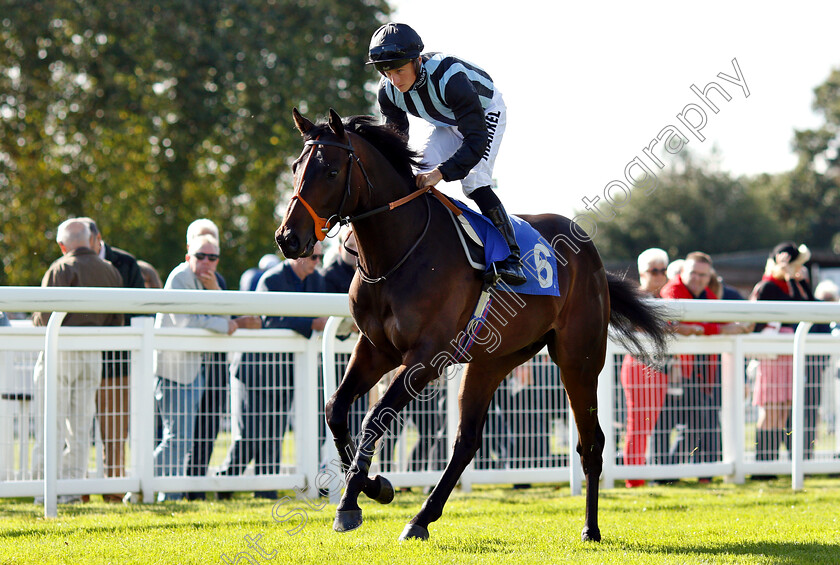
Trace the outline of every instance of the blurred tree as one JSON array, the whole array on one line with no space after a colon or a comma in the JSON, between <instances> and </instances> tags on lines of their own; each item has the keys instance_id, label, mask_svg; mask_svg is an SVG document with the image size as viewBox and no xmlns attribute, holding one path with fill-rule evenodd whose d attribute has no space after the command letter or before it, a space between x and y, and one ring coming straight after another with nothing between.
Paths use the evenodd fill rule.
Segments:
<instances>
[{"instance_id":1,"label":"blurred tree","mask_svg":"<svg viewBox=\"0 0 840 565\"><path fill-rule=\"evenodd\" d=\"M793 171L777 180L772 188L772 212L777 215L792 239L805 242L813 248L830 248L833 241L840 237L840 216L837 212L840 201L840 69L834 69L824 83L815 88L814 111L823 117L825 121L821 128L810 130L796 130L792 146L800 157L798 163Z\"/></svg>"},{"instance_id":2,"label":"blurred tree","mask_svg":"<svg viewBox=\"0 0 840 565\"><path fill-rule=\"evenodd\" d=\"M60 253L54 241L55 227L69 216L88 215L96 219L107 241L155 264L163 277L184 258L186 225L197 217L213 218L223 231L221 271L233 285L243 270L254 265L262 254L275 250L273 239L281 193L290 189L286 164L301 151L300 139L291 121L291 108L323 114L333 106L343 115L371 112L373 96L364 83L376 79L364 65L370 33L390 11L385 0L162 0L152 3L123 0L0 0L0 237L3 265L0 284L36 285L49 264Z\"/></svg>"},{"instance_id":3,"label":"blurred tree","mask_svg":"<svg viewBox=\"0 0 840 565\"><path fill-rule=\"evenodd\" d=\"M673 165L658 175L658 187L649 195L641 188L633 191L630 202L615 211L616 215L608 221L603 219L610 215L603 209L601 219L597 218L597 230L594 240L605 261L634 261L641 251L650 247L663 247L674 259L694 250L715 254L771 247L777 243L782 232L770 213L767 201L751 189L752 183L744 179L735 179L726 173L718 171L713 164L699 160L683 149L674 160Z\"/></svg>"}]
</instances>

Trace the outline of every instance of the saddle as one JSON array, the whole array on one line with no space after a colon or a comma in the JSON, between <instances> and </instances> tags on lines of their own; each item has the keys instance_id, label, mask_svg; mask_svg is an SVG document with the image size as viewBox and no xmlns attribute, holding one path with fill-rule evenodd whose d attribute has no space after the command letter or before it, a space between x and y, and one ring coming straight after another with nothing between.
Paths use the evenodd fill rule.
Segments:
<instances>
[{"instance_id":1,"label":"saddle","mask_svg":"<svg viewBox=\"0 0 840 565\"><path fill-rule=\"evenodd\" d=\"M435 196L444 204L455 226L462 249L471 267L485 274L488 265L506 258L510 253L509 247L501 234L491 221L462 202L448 197L438 192ZM521 252L523 269L528 280L524 285L504 288L519 294L560 296L557 281L557 265L555 256L550 243L544 240L532 226L516 216L510 215L511 220Z\"/></svg>"},{"instance_id":2,"label":"saddle","mask_svg":"<svg viewBox=\"0 0 840 565\"><path fill-rule=\"evenodd\" d=\"M456 232L467 260L473 269L483 272L486 272L485 253L485 248L484 243L463 213L458 210L457 216L450 207L446 207L449 215L456 227Z\"/></svg>"}]
</instances>

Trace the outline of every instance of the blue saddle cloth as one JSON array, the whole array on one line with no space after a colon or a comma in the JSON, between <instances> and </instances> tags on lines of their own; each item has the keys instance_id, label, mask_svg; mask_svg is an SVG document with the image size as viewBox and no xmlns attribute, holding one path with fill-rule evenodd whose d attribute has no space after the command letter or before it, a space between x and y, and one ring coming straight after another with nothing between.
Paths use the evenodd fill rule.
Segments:
<instances>
[{"instance_id":1,"label":"blue saddle cloth","mask_svg":"<svg viewBox=\"0 0 840 565\"><path fill-rule=\"evenodd\" d=\"M556 259L550 244L529 224L516 216L510 215L517 242L520 248L523 268L528 280L525 284L509 288L520 294L560 296L558 285ZM458 200L451 199L462 211L464 216L484 243L485 261L489 268L494 262L505 260L510 253L510 249L499 231L488 218L474 211Z\"/></svg>"}]
</instances>

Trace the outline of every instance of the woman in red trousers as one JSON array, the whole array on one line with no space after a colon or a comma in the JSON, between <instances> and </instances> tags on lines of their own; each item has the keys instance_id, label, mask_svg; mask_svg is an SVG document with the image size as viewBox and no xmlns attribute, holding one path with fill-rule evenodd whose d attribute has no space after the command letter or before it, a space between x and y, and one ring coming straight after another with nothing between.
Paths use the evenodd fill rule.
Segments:
<instances>
[{"instance_id":1,"label":"woman in red trousers","mask_svg":"<svg viewBox=\"0 0 840 565\"><path fill-rule=\"evenodd\" d=\"M620 376L625 395L626 409L625 441L623 451L624 465L645 465L645 454L649 437L654 428L663 404L667 387L667 375L641 363L630 355L626 355L623 361ZM669 260L666 252L658 248L650 248L641 253L638 258L641 292L651 297L659 298L659 292L667 281L666 270ZM626 487L644 486L644 480L626 480Z\"/></svg>"}]
</instances>

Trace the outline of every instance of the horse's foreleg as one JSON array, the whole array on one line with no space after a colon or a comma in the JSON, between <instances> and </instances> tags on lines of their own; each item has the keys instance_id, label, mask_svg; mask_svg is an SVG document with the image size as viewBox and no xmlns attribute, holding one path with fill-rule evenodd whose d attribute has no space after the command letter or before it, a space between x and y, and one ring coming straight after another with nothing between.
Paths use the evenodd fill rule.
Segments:
<instances>
[{"instance_id":1,"label":"horse's foreleg","mask_svg":"<svg viewBox=\"0 0 840 565\"><path fill-rule=\"evenodd\" d=\"M459 397L459 424L454 444L452 457L439 481L423 505L420 511L407 525L400 536L400 540L413 539L425 540L429 538L428 525L441 517L445 505L462 474L480 447L482 434L488 408L494 392L502 377L495 378L490 374L476 370L470 364L464 374Z\"/></svg>"},{"instance_id":2,"label":"horse's foreleg","mask_svg":"<svg viewBox=\"0 0 840 565\"><path fill-rule=\"evenodd\" d=\"M334 526L335 531L349 531L359 527L362 522L361 510L358 504L358 495L372 489L388 488L379 476L372 487L368 474L376 447L376 443L390 427L393 421L399 417L399 413L417 393L421 391L436 374L420 362L413 364L405 364L401 366L394 380L382 398L370 409L363 422L361 435L355 457L346 475L346 485L344 494L338 506Z\"/></svg>"},{"instance_id":3,"label":"horse's foreleg","mask_svg":"<svg viewBox=\"0 0 840 565\"><path fill-rule=\"evenodd\" d=\"M353 402L372 388L384 374L397 364L378 353L366 337L361 336L355 348L339 387L327 403L325 409L327 423L333 435L335 444L345 473L351 467L357 451L349 427L349 413ZM375 480L367 479L363 488L364 493L381 503L389 503L393 498L393 489L384 478L378 476Z\"/></svg>"}]
</instances>

